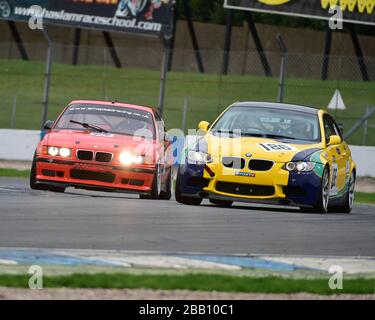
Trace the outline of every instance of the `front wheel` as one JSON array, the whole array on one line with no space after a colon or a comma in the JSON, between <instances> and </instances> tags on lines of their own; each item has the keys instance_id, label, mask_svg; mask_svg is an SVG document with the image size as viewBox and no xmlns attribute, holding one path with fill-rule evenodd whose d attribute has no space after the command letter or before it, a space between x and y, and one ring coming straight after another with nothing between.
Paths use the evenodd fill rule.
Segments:
<instances>
[{"instance_id":1,"label":"front wheel","mask_svg":"<svg viewBox=\"0 0 375 320\"><path fill-rule=\"evenodd\" d=\"M166 187L165 191L161 191L159 198L161 200L170 200L172 195L172 166L169 170L169 173L167 178Z\"/></svg>"},{"instance_id":2,"label":"front wheel","mask_svg":"<svg viewBox=\"0 0 375 320\"><path fill-rule=\"evenodd\" d=\"M180 177L180 170L178 170L176 182L175 195L176 201L181 204L198 206L199 205L201 204L202 200L202 198L188 197L182 195L181 193L180 184L181 184Z\"/></svg>"},{"instance_id":3,"label":"front wheel","mask_svg":"<svg viewBox=\"0 0 375 320\"><path fill-rule=\"evenodd\" d=\"M152 186L151 191L151 193L147 195L140 195L140 199L155 200L159 199L159 198L161 191L161 182L160 171L160 167L161 166L157 165L156 172L154 177Z\"/></svg>"},{"instance_id":4,"label":"front wheel","mask_svg":"<svg viewBox=\"0 0 375 320\"><path fill-rule=\"evenodd\" d=\"M48 190L48 186L46 185L41 184L37 183L36 176L36 154L34 154L30 175L30 188L33 190L40 190L44 191Z\"/></svg>"},{"instance_id":5,"label":"front wheel","mask_svg":"<svg viewBox=\"0 0 375 320\"><path fill-rule=\"evenodd\" d=\"M310 208L301 208L302 213L303 212L310 213L318 213L323 214L328 212L329 199L330 195L330 186L329 171L327 167L326 167L323 172L321 183L320 190L317 202L314 207Z\"/></svg>"}]
</instances>

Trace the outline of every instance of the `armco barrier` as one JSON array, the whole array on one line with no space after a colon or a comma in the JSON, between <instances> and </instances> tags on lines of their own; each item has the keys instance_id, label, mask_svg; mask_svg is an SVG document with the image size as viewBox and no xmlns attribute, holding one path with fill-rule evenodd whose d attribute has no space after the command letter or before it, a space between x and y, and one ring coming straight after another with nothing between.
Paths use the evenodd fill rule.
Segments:
<instances>
[{"instance_id":1,"label":"armco barrier","mask_svg":"<svg viewBox=\"0 0 375 320\"><path fill-rule=\"evenodd\" d=\"M37 144L40 138L40 131L26 130L20 130L0 129L0 159L7 160L32 160L33 155ZM350 146L352 151L353 157L357 164L357 176L364 176L375 177L375 147L359 146ZM176 160L180 158L181 154L182 142L177 142L182 139L180 138L173 139L177 144L174 148L174 156Z\"/></svg>"}]
</instances>

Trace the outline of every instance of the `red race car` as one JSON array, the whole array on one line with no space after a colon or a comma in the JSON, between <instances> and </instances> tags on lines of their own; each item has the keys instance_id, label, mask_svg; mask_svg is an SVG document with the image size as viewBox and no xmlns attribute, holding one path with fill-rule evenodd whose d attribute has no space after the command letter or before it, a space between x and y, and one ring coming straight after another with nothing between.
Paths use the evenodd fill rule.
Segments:
<instances>
[{"instance_id":1,"label":"red race car","mask_svg":"<svg viewBox=\"0 0 375 320\"><path fill-rule=\"evenodd\" d=\"M152 108L115 102L91 101L74 101L69 104L55 122L47 121L45 125L46 134L37 147L33 161L30 179L31 189L64 192L67 187L71 187L90 190L126 192L139 194L141 198L170 200L171 194L171 169L169 153L169 142L166 138L163 120L157 112Z\"/></svg>"}]
</instances>

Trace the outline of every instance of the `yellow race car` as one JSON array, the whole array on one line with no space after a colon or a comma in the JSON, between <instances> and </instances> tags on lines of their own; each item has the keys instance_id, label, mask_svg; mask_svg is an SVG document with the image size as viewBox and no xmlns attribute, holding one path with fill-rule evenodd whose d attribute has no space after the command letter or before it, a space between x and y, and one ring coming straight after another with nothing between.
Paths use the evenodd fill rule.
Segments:
<instances>
[{"instance_id":1,"label":"yellow race car","mask_svg":"<svg viewBox=\"0 0 375 320\"><path fill-rule=\"evenodd\" d=\"M178 172L175 193L176 200L180 203L190 205L198 205L205 199L218 206L231 206L234 201L298 206L303 211L324 213L330 210L349 213L353 207L356 175L356 167L347 144L343 139L341 129L326 111L298 105L262 102L240 102L230 106L211 125L205 121L200 122L199 128L203 133L184 149Z\"/></svg>"}]
</instances>

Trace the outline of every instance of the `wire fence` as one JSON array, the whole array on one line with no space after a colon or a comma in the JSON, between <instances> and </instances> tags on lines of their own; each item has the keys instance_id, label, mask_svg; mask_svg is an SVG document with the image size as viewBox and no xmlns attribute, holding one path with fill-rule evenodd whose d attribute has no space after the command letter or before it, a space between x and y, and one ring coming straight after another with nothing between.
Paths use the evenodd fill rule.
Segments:
<instances>
[{"instance_id":1,"label":"wire fence","mask_svg":"<svg viewBox=\"0 0 375 320\"><path fill-rule=\"evenodd\" d=\"M235 101L276 101L278 95L281 52L265 52L273 77L266 77L258 52L233 51L229 55L228 75L222 75L224 52L217 50L201 50L201 56L206 73L199 73L194 50L174 50L171 66L166 85L164 116L168 128L181 128L185 120L186 128L195 128L200 120L213 121L222 110ZM78 54L78 65L72 66L73 46L54 44L49 109L49 118L54 119L68 102L75 99L94 99L115 100L144 105L157 106L159 98L161 67L163 56L163 49L158 47L149 47L115 48L123 68L115 68L112 57L114 53L106 47L92 46L82 48ZM326 109L337 89L341 92L347 110L330 110L339 122L343 122L345 129L349 130L366 111L368 107L375 105L375 58L365 58L360 62L366 66L367 77L371 81L364 81L359 62L356 57L330 57L326 81L321 81L322 67L328 63L322 55L288 54L286 70L285 95L284 102L310 105ZM26 44L30 60L8 59L17 52L16 44L0 43L0 128L37 129L41 127L45 73L46 43ZM351 144L360 144L375 145L375 122L372 117L348 140ZM187 105L186 120L183 119L183 104Z\"/></svg>"}]
</instances>

